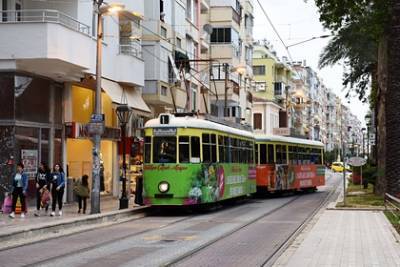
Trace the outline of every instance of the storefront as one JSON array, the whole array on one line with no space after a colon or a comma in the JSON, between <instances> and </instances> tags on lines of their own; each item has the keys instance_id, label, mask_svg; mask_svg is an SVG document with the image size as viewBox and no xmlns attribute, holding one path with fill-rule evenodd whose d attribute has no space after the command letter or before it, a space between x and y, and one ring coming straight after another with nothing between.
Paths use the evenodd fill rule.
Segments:
<instances>
[{"instance_id":1,"label":"storefront","mask_svg":"<svg viewBox=\"0 0 400 267\"><path fill-rule=\"evenodd\" d=\"M0 185L0 200L3 198L5 189L10 187L11 178L15 171L15 163L22 162L25 166L25 171L28 175L29 179L29 196L33 198L35 190L34 178L39 164L42 161L51 167L56 163L63 165L62 157L63 153L62 109L63 105L62 99L63 89L63 85L51 80L25 74L11 73L0 73Z\"/></svg>"},{"instance_id":2,"label":"storefront","mask_svg":"<svg viewBox=\"0 0 400 267\"><path fill-rule=\"evenodd\" d=\"M94 103L95 91L91 89L78 84L75 84L70 87L69 102L72 111L70 115L71 119L66 125L66 135L67 139L66 146L66 157L68 178L73 179L78 179L85 175L89 175L89 184L92 185L92 152L93 144L90 136L86 130L86 126L89 121L94 108ZM102 112L105 117L105 124L106 128L101 140L101 172L100 176L101 180L101 194L107 194L118 195L119 168L117 158L117 143L120 137L120 129L118 128L117 119L114 106L110 98L106 93L102 93Z\"/></svg>"}]
</instances>

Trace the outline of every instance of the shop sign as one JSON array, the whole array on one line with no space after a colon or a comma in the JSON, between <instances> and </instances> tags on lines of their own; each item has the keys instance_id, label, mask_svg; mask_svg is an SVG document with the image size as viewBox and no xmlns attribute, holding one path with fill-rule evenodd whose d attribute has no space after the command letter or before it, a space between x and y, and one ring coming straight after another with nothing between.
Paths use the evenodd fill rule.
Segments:
<instances>
[{"instance_id":1,"label":"shop sign","mask_svg":"<svg viewBox=\"0 0 400 267\"><path fill-rule=\"evenodd\" d=\"M38 160L38 150L21 150L21 160L24 166L24 171L27 175L29 177L33 177L35 176L37 172Z\"/></svg>"},{"instance_id":2,"label":"shop sign","mask_svg":"<svg viewBox=\"0 0 400 267\"><path fill-rule=\"evenodd\" d=\"M157 128L153 129L153 135L156 136L176 136L177 132L177 129L175 128Z\"/></svg>"},{"instance_id":3,"label":"shop sign","mask_svg":"<svg viewBox=\"0 0 400 267\"><path fill-rule=\"evenodd\" d=\"M94 131L97 126L93 126L93 122L92 124L91 122L92 126L87 126L91 124L84 124L75 122L65 123L65 129L66 137L69 138L91 138L91 134L94 134L89 131L93 130ZM114 128L106 127L105 128L103 123L95 123L100 125L102 126L98 126L103 129L101 136L104 139L118 140L120 139L120 135L121 133L119 128ZM98 129L96 130L100 130L102 129Z\"/></svg>"},{"instance_id":4,"label":"shop sign","mask_svg":"<svg viewBox=\"0 0 400 267\"><path fill-rule=\"evenodd\" d=\"M286 136L290 136L290 128L273 128L273 135Z\"/></svg>"}]
</instances>

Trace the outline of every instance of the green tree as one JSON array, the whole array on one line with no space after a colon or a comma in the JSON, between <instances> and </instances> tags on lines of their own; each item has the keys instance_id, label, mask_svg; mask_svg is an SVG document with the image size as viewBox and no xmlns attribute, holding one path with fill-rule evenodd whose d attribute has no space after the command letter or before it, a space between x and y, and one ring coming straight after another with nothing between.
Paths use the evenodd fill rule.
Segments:
<instances>
[{"instance_id":1,"label":"green tree","mask_svg":"<svg viewBox=\"0 0 400 267\"><path fill-rule=\"evenodd\" d=\"M379 131L377 135L382 137L380 143L378 140L378 150L380 153L378 163L382 169L387 168L385 161L391 156L385 152L386 143L386 123L385 121L389 114L394 117L397 114L384 108L386 96L386 86L385 82L386 72L385 64L386 52L386 37L388 30L392 2L388 0L314 0L320 12L320 19L324 26L332 31L334 36L328 45L323 51L320 58L320 66L322 67L336 63L343 60L348 70L344 75L343 80L344 87L347 88L347 96L352 92L356 92L361 100L365 102L368 97L378 120L377 121ZM377 178L377 193L382 194L385 190L387 179L393 179L388 176L382 177ZM366 93L369 88L371 88L371 93L369 97ZM400 168L396 170L400 174Z\"/></svg>"}]
</instances>

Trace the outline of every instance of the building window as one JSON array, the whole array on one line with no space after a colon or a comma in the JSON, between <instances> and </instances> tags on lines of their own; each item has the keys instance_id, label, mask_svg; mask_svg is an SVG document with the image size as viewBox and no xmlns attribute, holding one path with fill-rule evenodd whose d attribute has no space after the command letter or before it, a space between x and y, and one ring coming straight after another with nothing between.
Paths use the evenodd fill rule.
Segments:
<instances>
[{"instance_id":1,"label":"building window","mask_svg":"<svg viewBox=\"0 0 400 267\"><path fill-rule=\"evenodd\" d=\"M197 85L193 84L192 85L192 110L195 111L197 110Z\"/></svg>"},{"instance_id":2,"label":"building window","mask_svg":"<svg viewBox=\"0 0 400 267\"><path fill-rule=\"evenodd\" d=\"M161 30L160 35L165 38L167 38L167 29L166 28L161 26Z\"/></svg>"},{"instance_id":3,"label":"building window","mask_svg":"<svg viewBox=\"0 0 400 267\"><path fill-rule=\"evenodd\" d=\"M161 86L161 88L160 92L162 96L167 96L167 87L165 86Z\"/></svg>"},{"instance_id":4,"label":"building window","mask_svg":"<svg viewBox=\"0 0 400 267\"><path fill-rule=\"evenodd\" d=\"M214 28L212 33L211 36L211 42L214 43L231 43L232 41L232 37L231 32L232 34L232 29L230 28Z\"/></svg>"},{"instance_id":5,"label":"building window","mask_svg":"<svg viewBox=\"0 0 400 267\"><path fill-rule=\"evenodd\" d=\"M164 18L165 14L164 11L164 1L162 0L160 0L160 20L164 22Z\"/></svg>"},{"instance_id":6,"label":"building window","mask_svg":"<svg viewBox=\"0 0 400 267\"><path fill-rule=\"evenodd\" d=\"M192 0L187 0L186 3L186 18L191 21L192 21Z\"/></svg>"},{"instance_id":7,"label":"building window","mask_svg":"<svg viewBox=\"0 0 400 267\"><path fill-rule=\"evenodd\" d=\"M256 75L264 75L266 74L266 70L264 65L261 65L257 66L253 66L253 74Z\"/></svg>"},{"instance_id":8,"label":"building window","mask_svg":"<svg viewBox=\"0 0 400 267\"><path fill-rule=\"evenodd\" d=\"M254 113L253 116L253 128L256 129L262 129L262 114L260 113Z\"/></svg>"},{"instance_id":9,"label":"building window","mask_svg":"<svg viewBox=\"0 0 400 267\"><path fill-rule=\"evenodd\" d=\"M177 47L178 48L182 49L182 41L178 36L176 39L177 45L176 43Z\"/></svg>"}]
</instances>

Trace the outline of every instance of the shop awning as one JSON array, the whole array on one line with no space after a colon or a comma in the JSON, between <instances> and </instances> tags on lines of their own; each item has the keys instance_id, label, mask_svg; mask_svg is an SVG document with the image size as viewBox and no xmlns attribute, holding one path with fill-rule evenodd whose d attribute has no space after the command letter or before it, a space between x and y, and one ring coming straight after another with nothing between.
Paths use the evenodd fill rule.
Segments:
<instances>
[{"instance_id":1,"label":"shop awning","mask_svg":"<svg viewBox=\"0 0 400 267\"><path fill-rule=\"evenodd\" d=\"M151 115L151 111L143 99L140 90L132 87L122 87L119 83L105 79L102 79L102 89L104 90L114 103L121 104L122 100L122 96L125 88L125 94L127 103L138 115L142 115L147 116Z\"/></svg>"}]
</instances>

